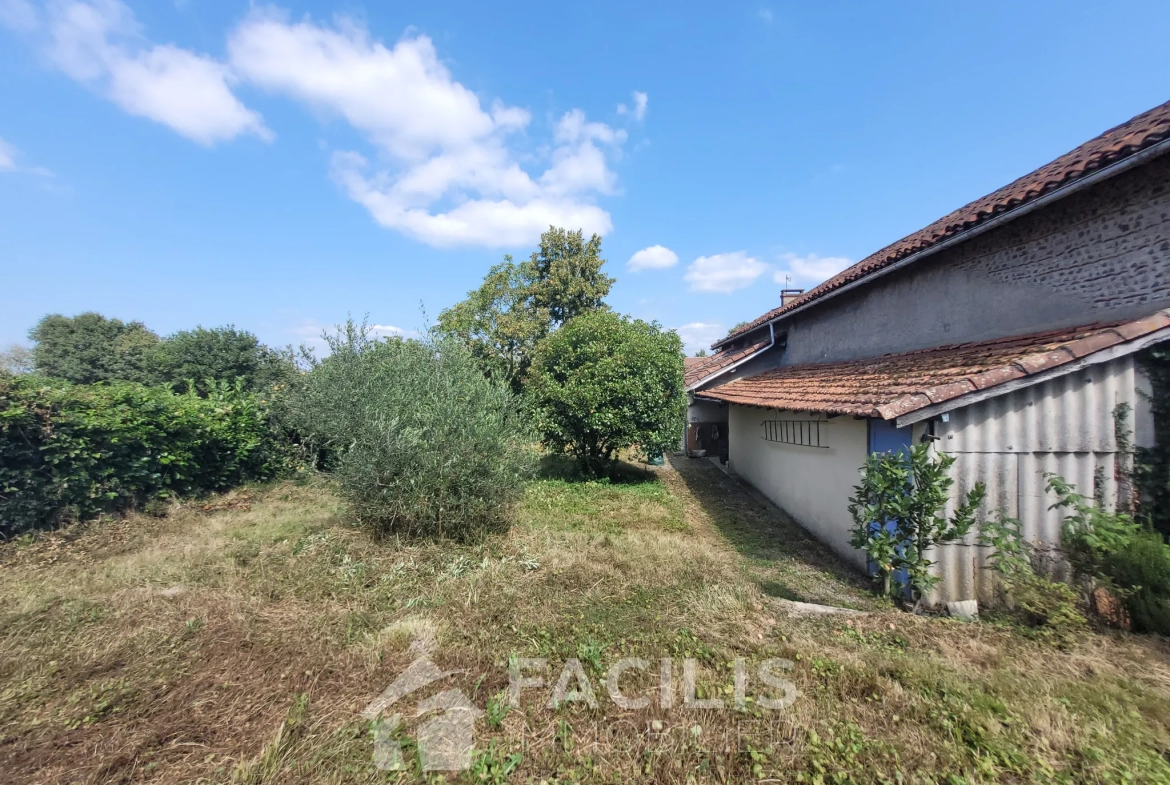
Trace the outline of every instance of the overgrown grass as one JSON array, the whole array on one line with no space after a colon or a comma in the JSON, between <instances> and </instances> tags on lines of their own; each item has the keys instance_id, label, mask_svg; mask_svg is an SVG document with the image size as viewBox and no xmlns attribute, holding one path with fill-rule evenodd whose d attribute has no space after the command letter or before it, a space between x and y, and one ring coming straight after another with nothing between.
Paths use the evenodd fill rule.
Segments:
<instances>
[{"instance_id":1,"label":"overgrown grass","mask_svg":"<svg viewBox=\"0 0 1170 785\"><path fill-rule=\"evenodd\" d=\"M1170 647L1159 639L1121 634L1088 636L1063 650L1029 639L1007 625L909 617L869 598L856 577L780 515L698 460L653 475L631 470L622 482L584 483L554 475L530 485L510 533L471 544L387 542L347 523L342 506L327 486L282 485L238 491L205 504L173 507L167 517L102 521L0 546L0 771L12 782L386 782L388 774L374 769L371 729L359 712L423 651L453 676L433 689L460 688L487 715L477 721L473 771L447 780L490 782L740 782L753 780L851 782L1153 782L1170 780ZM789 658L799 697L788 710L702 710L649 708L624 712L604 696L603 672L622 656L672 657L677 681L684 656L699 660L698 697L730 694L734 659ZM579 658L601 705L545 709L549 689L525 691L520 709L507 709L507 662L512 657L549 657L554 682L564 658ZM870 612L862 617L788 617L771 597L851 604ZM408 705L400 737L412 770L389 781L423 779L412 746L417 728ZM658 696L658 674L630 671L622 680L624 694Z\"/></svg>"}]
</instances>

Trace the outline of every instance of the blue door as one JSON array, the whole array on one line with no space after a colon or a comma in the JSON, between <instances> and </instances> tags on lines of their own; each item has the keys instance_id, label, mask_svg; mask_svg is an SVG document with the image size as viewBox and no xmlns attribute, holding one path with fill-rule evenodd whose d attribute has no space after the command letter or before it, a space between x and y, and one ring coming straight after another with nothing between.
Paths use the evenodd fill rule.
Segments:
<instances>
[{"instance_id":1,"label":"blue door","mask_svg":"<svg viewBox=\"0 0 1170 785\"><path fill-rule=\"evenodd\" d=\"M898 428L893 421L868 419L868 453L883 453L908 451L912 444L912 430L910 426ZM904 569L894 573L894 581L900 582L904 585L908 584L908 575ZM876 576L878 571L876 563L871 560L868 563L868 571L871 576ZM896 530L896 521L886 521L885 525L890 532ZM879 522L875 521L870 523L870 527L874 529L879 526Z\"/></svg>"}]
</instances>

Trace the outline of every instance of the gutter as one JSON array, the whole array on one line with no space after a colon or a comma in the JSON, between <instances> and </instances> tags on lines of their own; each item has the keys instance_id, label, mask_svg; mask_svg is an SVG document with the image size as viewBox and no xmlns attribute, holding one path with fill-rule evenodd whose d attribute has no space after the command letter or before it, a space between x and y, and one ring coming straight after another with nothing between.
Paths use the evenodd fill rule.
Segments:
<instances>
[{"instance_id":1,"label":"gutter","mask_svg":"<svg viewBox=\"0 0 1170 785\"><path fill-rule=\"evenodd\" d=\"M769 350L775 345L775 339L774 322L769 322L770 335L770 339L768 344L757 351L738 361L700 380L685 388L685 392L691 392L700 386L711 380L716 378L723 374L734 370L740 366Z\"/></svg>"},{"instance_id":2,"label":"gutter","mask_svg":"<svg viewBox=\"0 0 1170 785\"><path fill-rule=\"evenodd\" d=\"M1082 190L1104 180L1147 162L1170 150L1170 137L1143 150L1079 178L1033 200L1012 209L938 243L826 293L788 312L778 315L767 323L771 326L775 323L871 281L888 273L892 273L933 254L982 234L1010 221ZM730 341L713 344L714 349Z\"/></svg>"}]
</instances>

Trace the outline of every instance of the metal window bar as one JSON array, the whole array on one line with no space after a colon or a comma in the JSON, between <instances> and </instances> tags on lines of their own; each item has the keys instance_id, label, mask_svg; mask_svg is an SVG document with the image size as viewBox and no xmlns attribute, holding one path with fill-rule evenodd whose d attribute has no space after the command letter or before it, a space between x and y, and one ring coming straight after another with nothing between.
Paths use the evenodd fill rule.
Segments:
<instances>
[{"instance_id":1,"label":"metal window bar","mask_svg":"<svg viewBox=\"0 0 1170 785\"><path fill-rule=\"evenodd\" d=\"M766 420L761 422L763 429L763 440L772 442L819 448L828 448L828 445L822 442L821 421L795 420Z\"/></svg>"}]
</instances>

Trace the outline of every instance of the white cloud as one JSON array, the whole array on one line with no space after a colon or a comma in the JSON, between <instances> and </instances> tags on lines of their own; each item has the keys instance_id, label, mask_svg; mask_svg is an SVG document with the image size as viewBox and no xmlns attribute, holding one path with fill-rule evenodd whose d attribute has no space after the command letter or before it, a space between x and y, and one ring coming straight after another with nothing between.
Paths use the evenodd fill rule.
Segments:
<instances>
[{"instance_id":1,"label":"white cloud","mask_svg":"<svg viewBox=\"0 0 1170 785\"><path fill-rule=\"evenodd\" d=\"M21 157L19 150L14 146L0 138L0 172L15 172L49 178L55 177L54 173L45 167L39 166L23 165L18 162Z\"/></svg>"},{"instance_id":2,"label":"white cloud","mask_svg":"<svg viewBox=\"0 0 1170 785\"><path fill-rule=\"evenodd\" d=\"M706 350L713 343L727 333L726 328L720 324L712 323L695 322L676 327L675 331L683 341L685 351L689 356L701 349Z\"/></svg>"},{"instance_id":3,"label":"white cloud","mask_svg":"<svg viewBox=\"0 0 1170 785\"><path fill-rule=\"evenodd\" d=\"M627 269L634 272L649 269L664 269L674 266L678 261L677 253L661 245L654 245L638 251L627 261Z\"/></svg>"},{"instance_id":4,"label":"white cloud","mask_svg":"<svg viewBox=\"0 0 1170 785\"><path fill-rule=\"evenodd\" d=\"M609 166L610 157L618 155L627 135L603 123L589 122L580 110L567 111L553 127L553 147L539 155L547 163L543 172L532 176L519 164L534 157L515 153L509 141L532 123L529 111L497 101L486 109L477 96L453 78L428 36L409 33L391 47L373 39L363 26L345 18L328 27L311 21L289 22L286 16L272 10L253 13L229 36L229 63L244 79L342 119L364 135L380 152L376 165L358 151L340 151L333 155L332 175L349 197L365 207L379 224L435 246L474 245L506 247L532 243L550 223L604 234L612 228L609 214L593 203L594 195L615 193L616 176Z\"/></svg>"},{"instance_id":5,"label":"white cloud","mask_svg":"<svg viewBox=\"0 0 1170 785\"><path fill-rule=\"evenodd\" d=\"M16 156L17 152L15 148L0 137L0 171L12 170L16 168Z\"/></svg>"},{"instance_id":6,"label":"white cloud","mask_svg":"<svg viewBox=\"0 0 1170 785\"><path fill-rule=\"evenodd\" d=\"M406 335L406 331L396 326L388 325L375 324L369 326L370 333L380 337L391 337L389 336L400 337Z\"/></svg>"},{"instance_id":7,"label":"white cloud","mask_svg":"<svg viewBox=\"0 0 1170 785\"><path fill-rule=\"evenodd\" d=\"M51 5L48 22L48 58L71 78L96 86L108 98L129 113L159 122L199 144L210 145L248 132L268 141L273 137L258 114L243 105L228 87L234 77L226 66L212 58L168 44L153 46L144 41L132 11L118 0L95 0L84 2L75 1Z\"/></svg>"},{"instance_id":8,"label":"white cloud","mask_svg":"<svg viewBox=\"0 0 1170 785\"><path fill-rule=\"evenodd\" d=\"M33 5L26 0L0 0L0 25L7 27L18 33L26 33L35 30L38 25L38 15Z\"/></svg>"},{"instance_id":9,"label":"white cloud","mask_svg":"<svg viewBox=\"0 0 1170 785\"><path fill-rule=\"evenodd\" d=\"M648 102L648 96L646 92L633 91L634 104L633 113L636 120L641 121L644 119L647 110Z\"/></svg>"},{"instance_id":10,"label":"white cloud","mask_svg":"<svg viewBox=\"0 0 1170 785\"><path fill-rule=\"evenodd\" d=\"M633 107L632 109L624 103L619 103L617 107L617 113L620 115L632 114L635 120L640 121L644 119L647 110L648 102L648 94L640 91L633 91Z\"/></svg>"},{"instance_id":11,"label":"white cloud","mask_svg":"<svg viewBox=\"0 0 1170 785\"><path fill-rule=\"evenodd\" d=\"M749 286L766 271L767 265L741 251L698 257L688 268L684 278L690 285L691 291L729 293Z\"/></svg>"},{"instance_id":12,"label":"white cloud","mask_svg":"<svg viewBox=\"0 0 1170 785\"><path fill-rule=\"evenodd\" d=\"M791 284L804 286L810 288L824 281L852 265L852 261L844 257L820 257L814 254L803 257L790 253L782 256L784 268L776 271L773 275L773 280L777 283L782 285L786 283L786 276L791 277Z\"/></svg>"}]
</instances>

